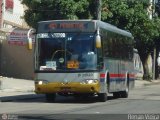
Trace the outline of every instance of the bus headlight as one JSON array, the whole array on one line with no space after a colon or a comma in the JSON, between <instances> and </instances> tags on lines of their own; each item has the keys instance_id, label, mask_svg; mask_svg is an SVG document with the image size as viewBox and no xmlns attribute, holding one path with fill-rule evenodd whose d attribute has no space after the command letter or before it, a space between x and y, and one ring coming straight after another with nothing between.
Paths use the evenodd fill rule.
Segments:
<instances>
[{"instance_id":1,"label":"bus headlight","mask_svg":"<svg viewBox=\"0 0 160 120\"><path fill-rule=\"evenodd\" d=\"M84 80L80 83L83 84L94 84L98 82L98 80L88 79L86 80Z\"/></svg>"},{"instance_id":2,"label":"bus headlight","mask_svg":"<svg viewBox=\"0 0 160 120\"><path fill-rule=\"evenodd\" d=\"M39 80L34 82L36 83L34 84L42 85L43 84L47 84L49 82L46 80Z\"/></svg>"},{"instance_id":3,"label":"bus headlight","mask_svg":"<svg viewBox=\"0 0 160 120\"><path fill-rule=\"evenodd\" d=\"M41 85L43 84L43 81L38 81L38 84Z\"/></svg>"}]
</instances>

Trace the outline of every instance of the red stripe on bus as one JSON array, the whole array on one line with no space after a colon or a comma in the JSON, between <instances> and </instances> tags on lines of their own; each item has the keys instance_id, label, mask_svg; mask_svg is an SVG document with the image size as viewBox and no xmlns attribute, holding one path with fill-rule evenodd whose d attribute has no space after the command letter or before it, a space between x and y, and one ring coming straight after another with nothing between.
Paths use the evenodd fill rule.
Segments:
<instances>
[{"instance_id":1,"label":"red stripe on bus","mask_svg":"<svg viewBox=\"0 0 160 120\"><path fill-rule=\"evenodd\" d=\"M126 76L126 74L119 74L119 77L121 77L125 78Z\"/></svg>"},{"instance_id":2,"label":"red stripe on bus","mask_svg":"<svg viewBox=\"0 0 160 120\"><path fill-rule=\"evenodd\" d=\"M112 78L115 77L113 78L118 77L124 78L126 75L124 74L110 74L110 77Z\"/></svg>"},{"instance_id":3,"label":"red stripe on bus","mask_svg":"<svg viewBox=\"0 0 160 120\"><path fill-rule=\"evenodd\" d=\"M105 78L105 73L101 73L100 76L100 78Z\"/></svg>"},{"instance_id":4,"label":"red stripe on bus","mask_svg":"<svg viewBox=\"0 0 160 120\"><path fill-rule=\"evenodd\" d=\"M134 78L135 76L135 74L129 74L129 78L130 77Z\"/></svg>"},{"instance_id":5,"label":"red stripe on bus","mask_svg":"<svg viewBox=\"0 0 160 120\"><path fill-rule=\"evenodd\" d=\"M110 74L110 76L109 74L110 78L125 78L126 76L126 74ZM105 78L105 73L101 73L103 74L100 74L100 78ZM135 77L135 75L133 74L129 74L129 77Z\"/></svg>"}]
</instances>

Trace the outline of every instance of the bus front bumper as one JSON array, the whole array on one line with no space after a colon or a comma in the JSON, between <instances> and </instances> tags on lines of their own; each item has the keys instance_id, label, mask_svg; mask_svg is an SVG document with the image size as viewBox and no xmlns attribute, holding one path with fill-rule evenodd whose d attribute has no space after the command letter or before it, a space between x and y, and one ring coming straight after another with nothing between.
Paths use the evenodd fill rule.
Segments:
<instances>
[{"instance_id":1,"label":"bus front bumper","mask_svg":"<svg viewBox=\"0 0 160 120\"><path fill-rule=\"evenodd\" d=\"M100 89L100 85L99 82L90 84L84 84L77 82L67 83L65 84L57 82L53 82L55 83L39 84L35 84L35 92L38 94L54 93L99 93Z\"/></svg>"}]
</instances>

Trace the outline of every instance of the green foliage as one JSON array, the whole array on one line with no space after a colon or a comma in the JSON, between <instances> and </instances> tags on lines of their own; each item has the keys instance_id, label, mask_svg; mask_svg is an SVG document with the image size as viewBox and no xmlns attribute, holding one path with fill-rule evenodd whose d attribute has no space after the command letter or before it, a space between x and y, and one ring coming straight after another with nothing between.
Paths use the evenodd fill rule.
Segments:
<instances>
[{"instance_id":1,"label":"green foliage","mask_svg":"<svg viewBox=\"0 0 160 120\"><path fill-rule=\"evenodd\" d=\"M34 28L35 28L38 21L48 20L67 19L72 19L85 18L89 18L90 14L86 11L89 9L89 1L87 0L52 0L22 0L22 4L25 4L28 8L25 12L24 18L28 24L30 26Z\"/></svg>"},{"instance_id":2,"label":"green foliage","mask_svg":"<svg viewBox=\"0 0 160 120\"><path fill-rule=\"evenodd\" d=\"M149 54L150 53L151 53L156 44L159 39L160 35L160 28L159 30L160 24L160 19L153 16L153 19L150 19L148 14L147 9L149 6L149 0L105 0L108 4L107 8L109 12L107 17L103 17L102 20L110 23L115 25L120 28L127 30L128 30L133 34L135 41L135 47L138 49L139 53L141 59L143 64L147 63L145 62ZM147 70L144 67L144 78L149 79L151 78L151 75L149 75Z\"/></svg>"},{"instance_id":3,"label":"green foliage","mask_svg":"<svg viewBox=\"0 0 160 120\"><path fill-rule=\"evenodd\" d=\"M151 52L155 44L154 45L154 41L160 34L159 29L157 25L160 23L158 18L149 19L149 16L147 12L147 9L149 5L149 0L105 0L107 4L108 3L107 7L108 11L108 15L107 17L103 17L102 20L110 23L115 25L120 28L127 30L129 30L133 35L136 41L135 47L138 48L139 51L143 51L143 54L147 54L146 55ZM103 12L105 12L104 10Z\"/></svg>"}]
</instances>

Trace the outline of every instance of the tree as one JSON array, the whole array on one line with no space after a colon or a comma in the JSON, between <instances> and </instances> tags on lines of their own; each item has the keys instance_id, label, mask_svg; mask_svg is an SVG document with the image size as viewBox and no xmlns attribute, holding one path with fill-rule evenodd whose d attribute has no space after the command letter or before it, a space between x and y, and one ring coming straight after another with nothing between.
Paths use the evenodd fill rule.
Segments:
<instances>
[{"instance_id":1,"label":"tree","mask_svg":"<svg viewBox=\"0 0 160 120\"><path fill-rule=\"evenodd\" d=\"M156 4L155 5L155 12L160 18L160 0L158 0Z\"/></svg>"},{"instance_id":2,"label":"tree","mask_svg":"<svg viewBox=\"0 0 160 120\"><path fill-rule=\"evenodd\" d=\"M144 79L151 79L151 74L150 76L149 69L147 63L147 59L149 54L152 52L155 45L155 40L160 36L159 31L160 20L157 18L149 19L147 11L147 9L149 5L149 1L147 0L106 0L107 2L106 6L108 11L108 16L103 17L102 20L110 23L113 24L122 29L128 30L133 34L135 41L135 48L137 48L143 65L144 71Z\"/></svg>"},{"instance_id":3,"label":"tree","mask_svg":"<svg viewBox=\"0 0 160 120\"><path fill-rule=\"evenodd\" d=\"M40 21L48 20L67 19L76 19L89 18L91 17L88 11L89 7L89 1L87 0L52 0L22 0L22 4L26 5L28 8L25 12L24 18L28 25L34 28L36 28L37 22Z\"/></svg>"},{"instance_id":4,"label":"tree","mask_svg":"<svg viewBox=\"0 0 160 120\"><path fill-rule=\"evenodd\" d=\"M157 60L159 55L160 49L160 37L155 40L156 46L156 59ZM160 0L157 0L157 1L155 5L155 15L159 17L160 19ZM158 62L156 60L156 75L155 74L156 78L158 78L160 73L159 74L160 70L160 66L158 66ZM159 26L158 24L157 26Z\"/></svg>"}]
</instances>

